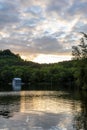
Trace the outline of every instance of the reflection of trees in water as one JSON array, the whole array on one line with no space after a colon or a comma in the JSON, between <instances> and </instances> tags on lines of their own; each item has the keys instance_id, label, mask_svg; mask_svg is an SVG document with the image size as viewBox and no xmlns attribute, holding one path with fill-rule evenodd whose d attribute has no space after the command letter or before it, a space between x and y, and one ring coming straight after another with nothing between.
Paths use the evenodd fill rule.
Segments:
<instances>
[{"instance_id":1,"label":"reflection of trees in water","mask_svg":"<svg viewBox=\"0 0 87 130\"><path fill-rule=\"evenodd\" d=\"M75 120L75 123L74 124L76 128L76 130L87 130L87 97L86 92L81 92L81 112L77 112L74 120Z\"/></svg>"},{"instance_id":2,"label":"reflection of trees in water","mask_svg":"<svg viewBox=\"0 0 87 130\"><path fill-rule=\"evenodd\" d=\"M13 113L19 111L20 107L20 96L0 96L0 116L3 116L5 118L9 118L13 116Z\"/></svg>"},{"instance_id":3,"label":"reflection of trees in water","mask_svg":"<svg viewBox=\"0 0 87 130\"><path fill-rule=\"evenodd\" d=\"M3 110L1 111L0 112L0 116L2 116L6 118L8 118L12 117L12 113L8 110Z\"/></svg>"}]
</instances>

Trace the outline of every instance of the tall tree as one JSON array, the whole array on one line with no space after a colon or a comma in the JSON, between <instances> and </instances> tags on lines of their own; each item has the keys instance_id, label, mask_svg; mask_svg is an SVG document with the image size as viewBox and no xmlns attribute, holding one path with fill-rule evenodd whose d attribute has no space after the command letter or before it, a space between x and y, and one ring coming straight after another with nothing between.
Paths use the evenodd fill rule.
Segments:
<instances>
[{"instance_id":1,"label":"tall tree","mask_svg":"<svg viewBox=\"0 0 87 130\"><path fill-rule=\"evenodd\" d=\"M87 34L83 33L82 32L83 36L80 40L80 44L77 46L73 46L72 49L72 53L73 59L82 59L87 58L87 43L86 45L87 38Z\"/></svg>"},{"instance_id":2,"label":"tall tree","mask_svg":"<svg viewBox=\"0 0 87 130\"><path fill-rule=\"evenodd\" d=\"M78 46L72 46L72 53L73 59L77 59L76 60L81 58L81 54L80 50Z\"/></svg>"}]
</instances>

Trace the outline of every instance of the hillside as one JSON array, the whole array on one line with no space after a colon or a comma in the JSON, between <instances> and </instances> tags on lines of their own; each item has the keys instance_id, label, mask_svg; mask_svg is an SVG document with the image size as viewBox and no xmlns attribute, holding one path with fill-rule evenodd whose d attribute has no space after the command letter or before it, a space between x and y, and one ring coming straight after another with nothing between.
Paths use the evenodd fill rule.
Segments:
<instances>
[{"instance_id":1,"label":"hillside","mask_svg":"<svg viewBox=\"0 0 87 130\"><path fill-rule=\"evenodd\" d=\"M16 55L9 50L3 50L5 51L0 51L0 83L3 84L7 84L12 81L13 78L16 77L21 77L23 82L27 83L31 82L32 83L42 83L40 82L46 83L44 82L48 83L59 84L66 86L74 87L76 83L76 85L80 88L82 88L86 89L87 87L87 59L82 60L78 60L66 61L58 63L50 64L40 64L29 61L25 61L18 55Z\"/></svg>"},{"instance_id":2,"label":"hillside","mask_svg":"<svg viewBox=\"0 0 87 130\"><path fill-rule=\"evenodd\" d=\"M38 65L37 63L34 63L30 61L25 61L22 59L21 58L19 55L20 54L16 54L12 53L9 49L1 51L0 52L0 66L7 66L5 65L12 66L33 66L34 67Z\"/></svg>"}]
</instances>

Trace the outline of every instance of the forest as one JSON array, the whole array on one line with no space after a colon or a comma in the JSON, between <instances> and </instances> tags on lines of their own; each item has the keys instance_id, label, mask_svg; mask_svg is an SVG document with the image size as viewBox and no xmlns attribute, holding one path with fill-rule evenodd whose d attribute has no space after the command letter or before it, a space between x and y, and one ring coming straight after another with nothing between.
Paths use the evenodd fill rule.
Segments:
<instances>
[{"instance_id":1,"label":"forest","mask_svg":"<svg viewBox=\"0 0 87 130\"><path fill-rule=\"evenodd\" d=\"M81 43L77 45L79 46L73 46L72 49L72 60L68 61L61 62L57 63L49 64L40 64L29 61L26 61L20 58L19 54L15 54L10 51L9 49L5 50L0 50L0 90L3 90L1 86L3 86L4 83L5 85L11 82L14 77L18 77L22 78L22 82L26 83L27 84L31 83L32 84L41 83L45 83L60 84L66 86L64 87L68 86L71 87L75 87L81 90L82 89L87 90L87 45L85 42L85 38L86 40L87 36L84 32L83 34L83 38L81 38L80 42ZM56 89L58 88L54 88L52 89ZM35 89L37 89L36 87Z\"/></svg>"}]
</instances>

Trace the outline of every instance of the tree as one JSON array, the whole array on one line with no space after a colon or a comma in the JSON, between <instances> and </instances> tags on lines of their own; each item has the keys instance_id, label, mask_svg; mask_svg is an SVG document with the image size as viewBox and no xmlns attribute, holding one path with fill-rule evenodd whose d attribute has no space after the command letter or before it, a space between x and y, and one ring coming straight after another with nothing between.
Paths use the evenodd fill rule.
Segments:
<instances>
[{"instance_id":1,"label":"tree","mask_svg":"<svg viewBox=\"0 0 87 130\"><path fill-rule=\"evenodd\" d=\"M72 53L73 59L77 59L76 60L81 58L81 53L78 47L79 46L73 46L72 49Z\"/></svg>"},{"instance_id":2,"label":"tree","mask_svg":"<svg viewBox=\"0 0 87 130\"><path fill-rule=\"evenodd\" d=\"M80 48L81 54L81 58L87 58L87 43L86 45L85 40L86 39L82 38L81 37L79 46Z\"/></svg>"},{"instance_id":3,"label":"tree","mask_svg":"<svg viewBox=\"0 0 87 130\"><path fill-rule=\"evenodd\" d=\"M87 38L87 34L83 33L82 32L83 36L80 40L80 44L77 46L73 46L72 49L72 53L73 59L82 59L87 58L87 46L86 42Z\"/></svg>"}]
</instances>

